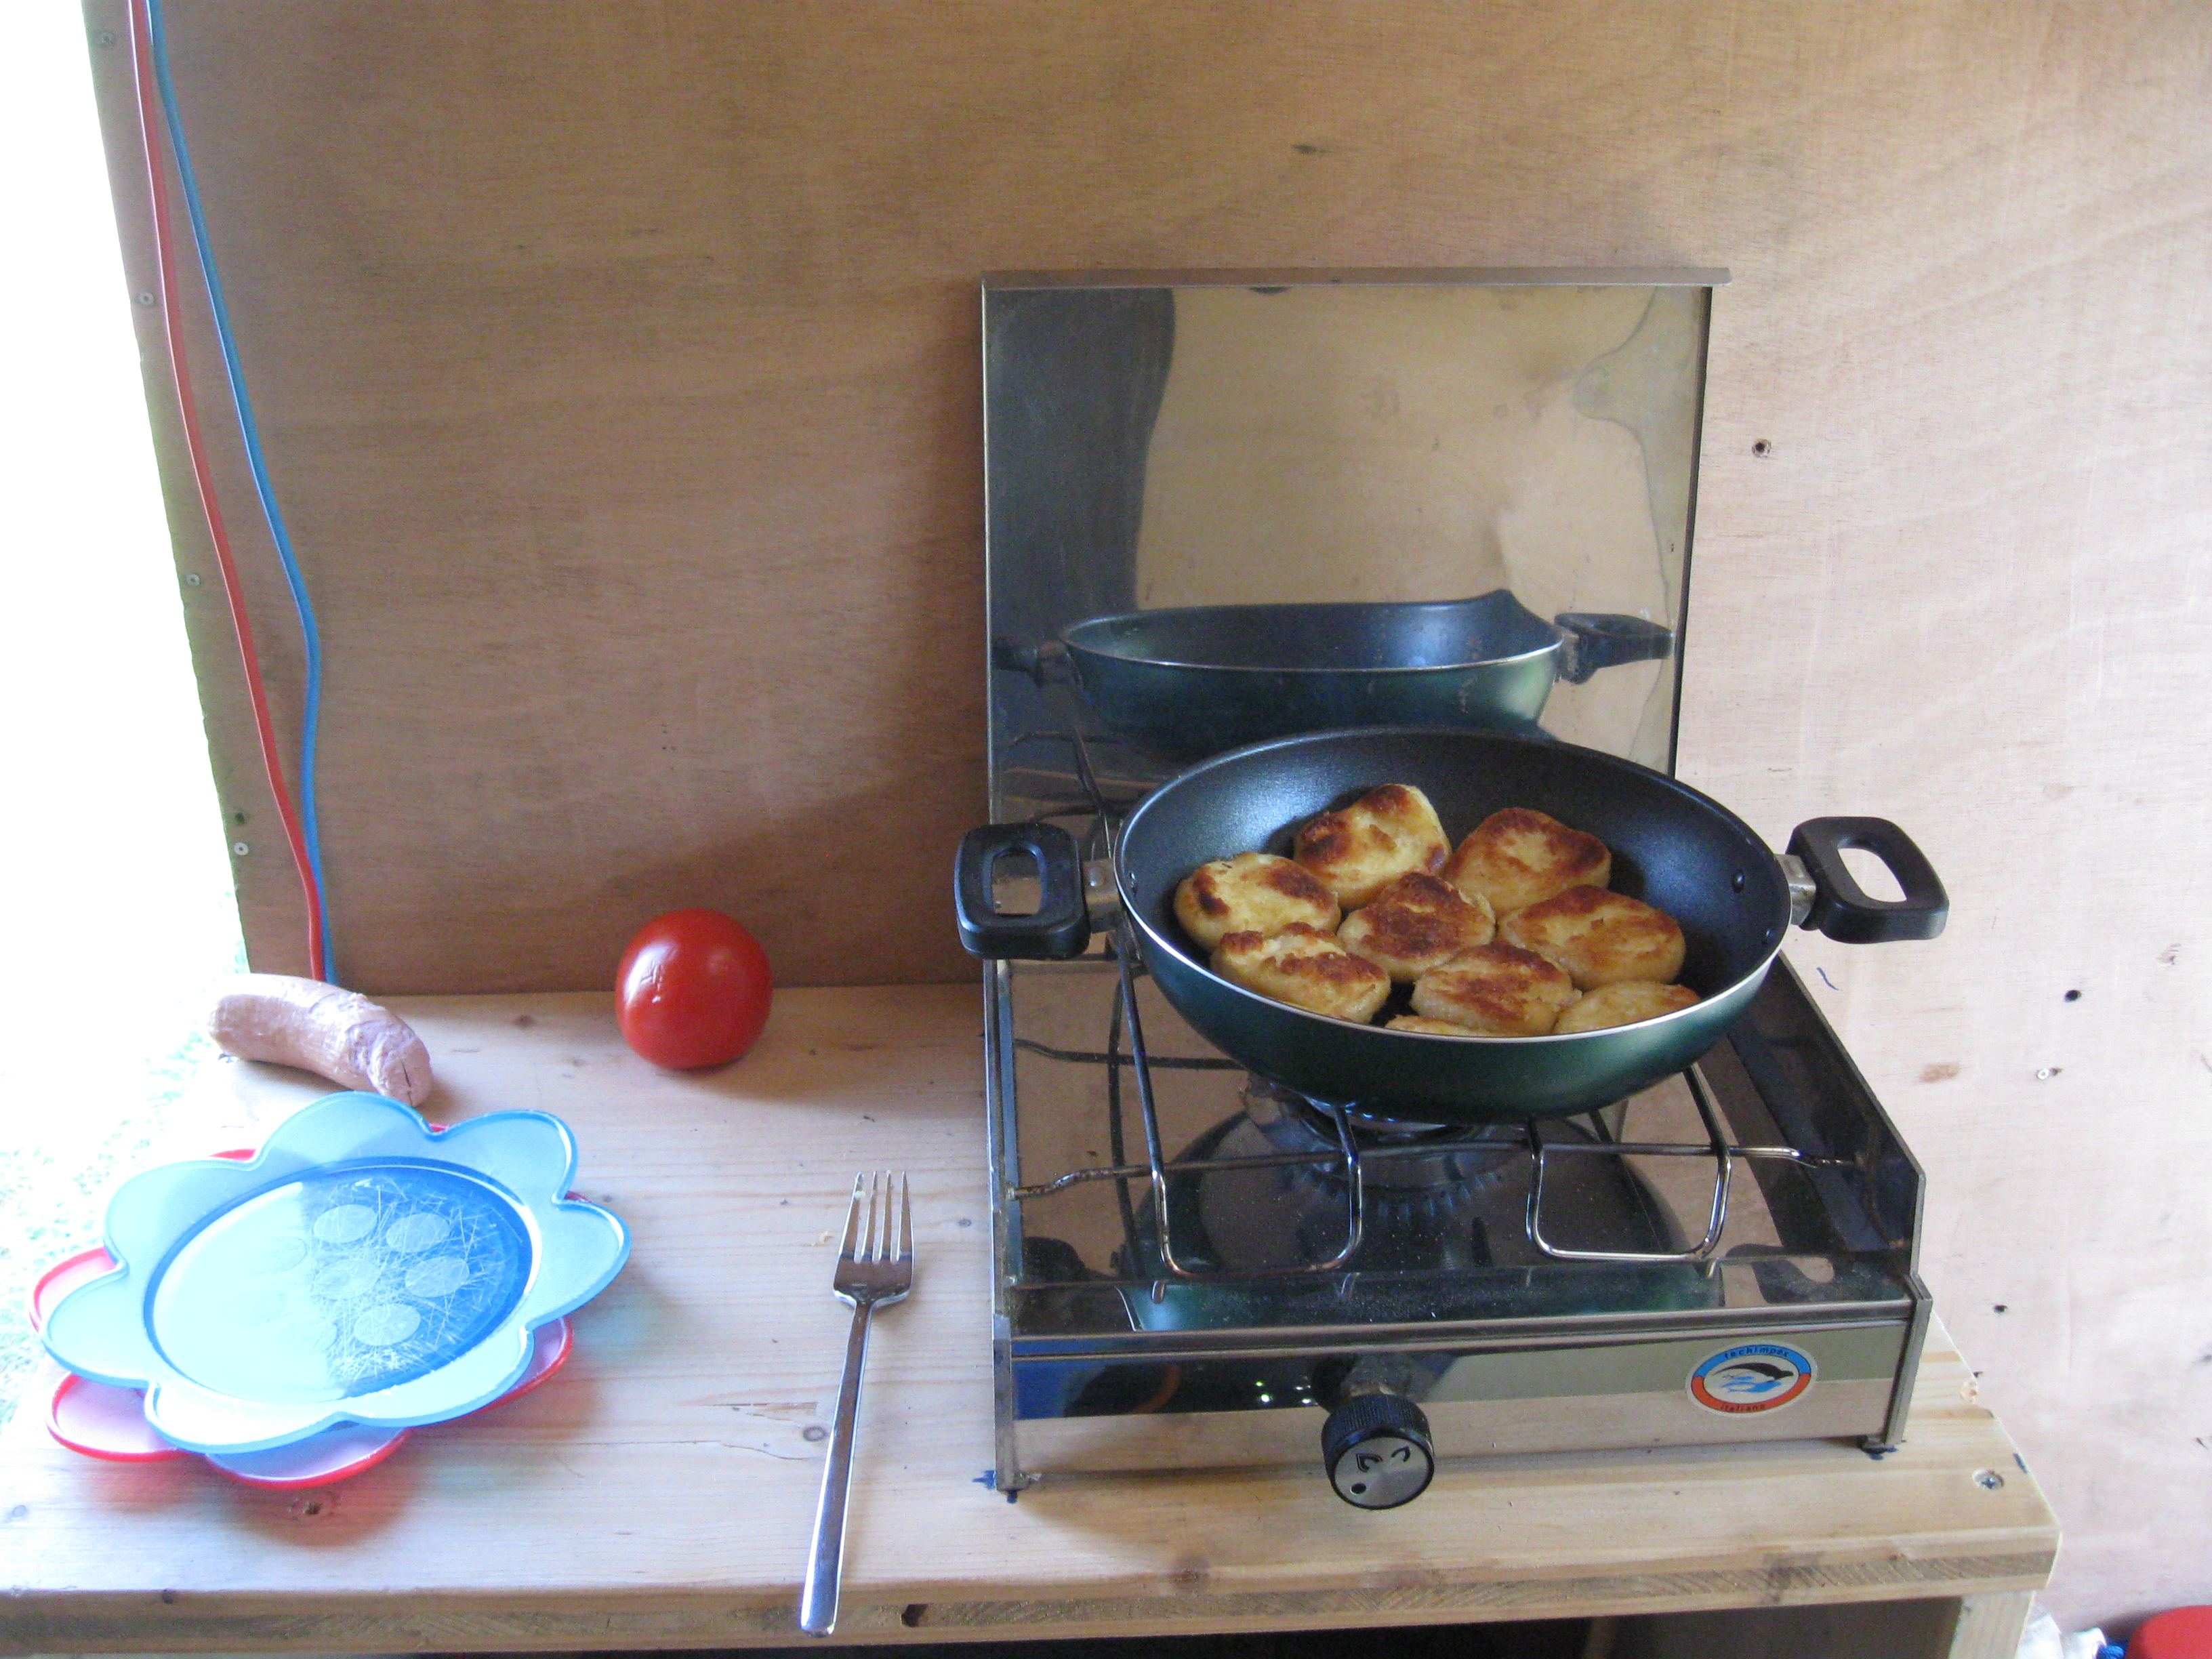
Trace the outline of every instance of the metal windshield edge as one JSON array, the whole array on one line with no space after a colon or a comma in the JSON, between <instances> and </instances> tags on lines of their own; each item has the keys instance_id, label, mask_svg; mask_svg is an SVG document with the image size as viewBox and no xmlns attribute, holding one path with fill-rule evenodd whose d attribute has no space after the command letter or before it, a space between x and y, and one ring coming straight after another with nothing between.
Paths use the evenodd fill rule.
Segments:
<instances>
[{"instance_id":1,"label":"metal windshield edge","mask_svg":"<svg viewBox=\"0 0 2212 1659\"><path fill-rule=\"evenodd\" d=\"M994 1480L1000 1490L1011 1491L1027 1482L1019 1463L1012 1373L1015 1348L1008 1292L1017 1275L1013 1258L1018 1249L1018 1206L1004 1201L1001 1195L1018 1176L1018 1146L1012 1103L1012 1066L1010 965L993 961L984 976L984 1043L988 1176L990 1185L992 1350L994 1407Z\"/></svg>"},{"instance_id":2,"label":"metal windshield edge","mask_svg":"<svg viewBox=\"0 0 2212 1659\"><path fill-rule=\"evenodd\" d=\"M1908 1327L1919 1304L1908 1294L1887 1302L1836 1304L1832 1315L1823 1316L1801 1306L1686 1310L1477 1321L1460 1325L1358 1325L1288 1328L1244 1337L1235 1330L1194 1334L1156 1332L1103 1333L1074 1338L1016 1337L1013 1363L1065 1361L1090 1358L1167 1361L1202 1359L1311 1358L1342 1352L1518 1350L1677 1340L1703 1334L1723 1334L1754 1327L1765 1333Z\"/></svg>"},{"instance_id":3,"label":"metal windshield edge","mask_svg":"<svg viewBox=\"0 0 2212 1659\"><path fill-rule=\"evenodd\" d=\"M984 291L1049 289L1211 287L1394 286L1719 287L1732 282L1732 272L1723 267L1284 267L1254 269L1114 269L1081 271L1008 270L985 273L981 283Z\"/></svg>"},{"instance_id":4,"label":"metal windshield edge","mask_svg":"<svg viewBox=\"0 0 2212 1659\"><path fill-rule=\"evenodd\" d=\"M1702 460L1704 427L1714 306L1710 288L1706 295L1694 378L1694 406L1689 454L1687 493L1680 559L1681 585L1674 620L1674 637L1670 665L1674 679L1665 771L1671 778L1678 774L1684 692L1686 682L1690 598L1694 567L1694 547Z\"/></svg>"}]
</instances>

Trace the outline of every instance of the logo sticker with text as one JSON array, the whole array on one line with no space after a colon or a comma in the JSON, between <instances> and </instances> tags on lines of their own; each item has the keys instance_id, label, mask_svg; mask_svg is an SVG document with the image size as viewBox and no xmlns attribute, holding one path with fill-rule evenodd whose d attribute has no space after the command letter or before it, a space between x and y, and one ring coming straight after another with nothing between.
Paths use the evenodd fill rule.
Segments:
<instances>
[{"instance_id":1,"label":"logo sticker with text","mask_svg":"<svg viewBox=\"0 0 2212 1659\"><path fill-rule=\"evenodd\" d=\"M1809 1356L1797 1348L1778 1343L1752 1343L1726 1349L1708 1358L1692 1373L1688 1385L1691 1397L1703 1407L1734 1415L1776 1410L1803 1396L1814 1382L1814 1366Z\"/></svg>"}]
</instances>

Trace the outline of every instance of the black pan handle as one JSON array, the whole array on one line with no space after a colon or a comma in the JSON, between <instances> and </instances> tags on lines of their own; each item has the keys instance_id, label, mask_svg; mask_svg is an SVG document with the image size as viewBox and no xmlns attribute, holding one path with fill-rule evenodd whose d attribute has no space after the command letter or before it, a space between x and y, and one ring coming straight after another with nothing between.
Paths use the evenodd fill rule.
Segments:
<instances>
[{"instance_id":1,"label":"black pan handle","mask_svg":"<svg viewBox=\"0 0 2212 1659\"><path fill-rule=\"evenodd\" d=\"M1083 954L1091 933L1085 894L1083 864L1073 836L1055 824L1035 823L994 824L973 830L963 837L956 860L955 895L957 926L963 947L974 955L996 959L1066 959ZM1037 869L1041 890L1038 908L1029 915L1009 915L997 909L992 892L994 867L1001 857L1012 851L1027 852Z\"/></svg>"},{"instance_id":2,"label":"black pan handle","mask_svg":"<svg viewBox=\"0 0 2212 1659\"><path fill-rule=\"evenodd\" d=\"M1571 612L1556 616L1553 623L1563 633L1559 677L1571 684L1583 684L1601 669L1632 662L1665 659L1672 654L1674 641L1673 630L1643 618L1625 615Z\"/></svg>"},{"instance_id":3,"label":"black pan handle","mask_svg":"<svg viewBox=\"0 0 2212 1659\"><path fill-rule=\"evenodd\" d=\"M1048 639L1037 645L1024 645L1005 638L994 638L991 644L991 663L994 669L1023 674L1041 685L1065 683L1073 678L1065 643L1057 639Z\"/></svg>"},{"instance_id":4,"label":"black pan handle","mask_svg":"<svg viewBox=\"0 0 2212 1659\"><path fill-rule=\"evenodd\" d=\"M1935 938L1944 930L1949 904L1944 886L1926 857L1902 829L1889 821L1871 817L1830 817L1807 821L1794 830L1787 851L1801 861L1816 889L1811 910L1800 925L1844 942L1872 943ZM1844 849L1863 849L1877 855L1895 878L1904 896L1897 901L1879 901L1868 895L1853 878L1841 855Z\"/></svg>"}]
</instances>

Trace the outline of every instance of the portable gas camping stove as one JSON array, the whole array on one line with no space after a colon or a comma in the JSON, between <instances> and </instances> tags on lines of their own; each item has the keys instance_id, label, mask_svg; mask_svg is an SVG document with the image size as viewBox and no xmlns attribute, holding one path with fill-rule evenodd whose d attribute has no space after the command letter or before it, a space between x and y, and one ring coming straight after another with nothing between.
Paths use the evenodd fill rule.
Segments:
<instances>
[{"instance_id":1,"label":"portable gas camping stove","mask_svg":"<svg viewBox=\"0 0 2212 1659\"><path fill-rule=\"evenodd\" d=\"M1417 1496L1438 1455L1820 1437L1852 1437L1878 1453L1900 1437L1931 1304L1914 1270L1922 1180L1917 1166L1786 965L1779 966L1730 1038L1689 1070L1609 1109L1526 1129L1440 1129L1338 1113L1283 1092L1207 1049L1136 975L1132 1021L1117 960L1101 955L1070 963L994 963L986 993L996 1260L997 1483L1010 1492L1054 1473L1310 1462L1319 1454L1340 1496L1380 1508Z\"/></svg>"},{"instance_id":2,"label":"portable gas camping stove","mask_svg":"<svg viewBox=\"0 0 2212 1659\"><path fill-rule=\"evenodd\" d=\"M1915 1271L1922 1173L1784 961L1726 1038L1691 1068L1601 1109L1523 1127L1439 1127L1391 1114L1387 1102L1316 1103L1251 1074L1200 1039L1151 987L1127 931L1112 925L1109 885L1088 955L988 965L986 1035L995 1260L996 1484L1010 1492L1060 1474L1314 1463L1351 1504L1389 1508L1419 1495L1440 1456L1828 1437L1854 1439L1877 1455L1901 1437L1931 1303ZM1458 574L1329 574L1346 592L1285 585L1296 548L1268 561L1232 550L1194 578L1188 548L1146 538L1193 515L1170 441L1205 455L1212 477L1243 437L1237 421L1204 426L1205 397L1178 391L1184 356L1216 374L1273 287L1026 283L986 289L993 817L1059 823L1103 859L1129 808L1182 764L1117 727L1072 674L1041 672L1061 632L1090 615L1231 595L1255 601L1435 599ZM1540 560L1507 572L1534 605L1651 614L1680 628L1710 272L1632 277L1650 306L1623 345L1593 279L1564 279L1589 301L1593 350L1483 416L1559 422L1558 396L1639 434L1631 485L1649 501L1656 534L1613 562L1583 556L1568 581ZM1543 727L1671 769L1680 654L1556 690ZM1571 307L1522 274L1476 320L1510 331L1535 313L1555 341ZM1356 283L1310 306L1282 349L1328 330L1321 307L1360 304ZM1415 315L1392 283L1378 283L1371 323ZM1499 468L1528 467L1532 448L1505 443ZM1674 365L1647 386L1621 365Z\"/></svg>"}]
</instances>

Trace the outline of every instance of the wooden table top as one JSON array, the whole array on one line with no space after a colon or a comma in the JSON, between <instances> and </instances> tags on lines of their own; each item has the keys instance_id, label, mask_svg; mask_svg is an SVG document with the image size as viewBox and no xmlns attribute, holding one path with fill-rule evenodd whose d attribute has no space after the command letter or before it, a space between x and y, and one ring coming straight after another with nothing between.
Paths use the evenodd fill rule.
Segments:
<instances>
[{"instance_id":1,"label":"wooden table top","mask_svg":"<svg viewBox=\"0 0 2212 1659\"><path fill-rule=\"evenodd\" d=\"M715 1075L659 1073L621 1044L605 995L513 995L403 1000L439 1069L438 1120L527 1106L566 1118L583 1149L577 1188L630 1223L635 1250L619 1279L575 1318L576 1355L545 1388L475 1419L420 1431L387 1462L337 1487L300 1493L244 1488L191 1458L141 1467L99 1463L63 1449L43 1431L40 1376L0 1445L0 1644L16 1650L167 1649L372 1650L735 1645L788 1639L848 1316L827 1289L854 1172L888 1165L912 1175L919 1277L912 1300L878 1318L864 1399L839 1637L882 1640L993 1631L1056 1635L1412 1622L1970 1595L2040 1586L2055 1557L2056 1523L1939 1323L1927 1344L1906 1446L1881 1463L1838 1442L1518 1457L1447 1463L1419 1503L1382 1514L1348 1509L1312 1470L1052 1481L1012 1503L993 1490L988 1262L979 995L972 986L787 991L757 1051ZM327 1088L295 1072L225 1061L202 1080L247 1137Z\"/></svg>"}]
</instances>

